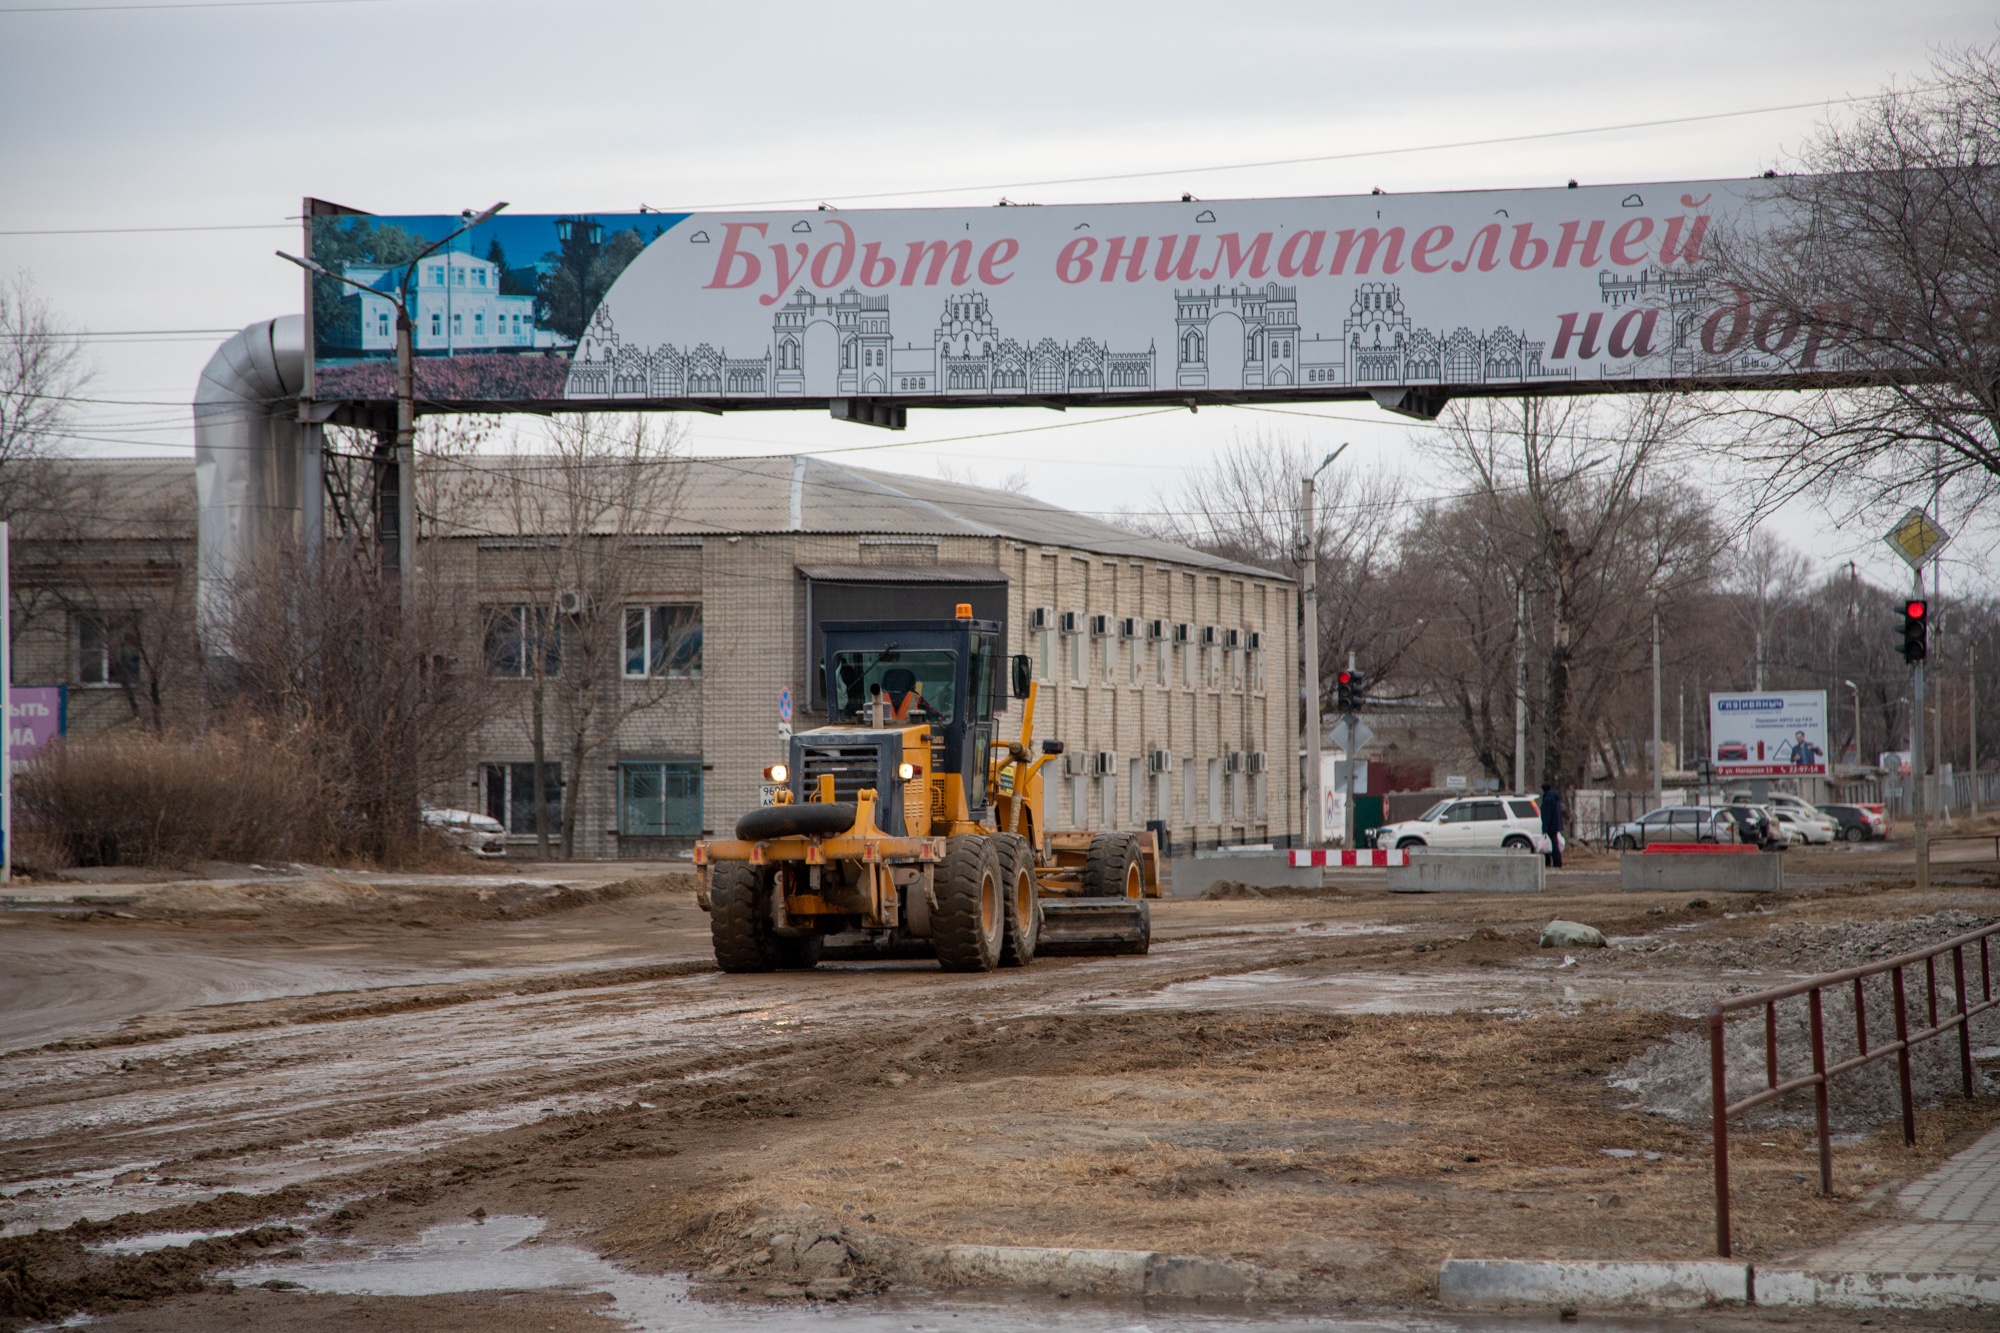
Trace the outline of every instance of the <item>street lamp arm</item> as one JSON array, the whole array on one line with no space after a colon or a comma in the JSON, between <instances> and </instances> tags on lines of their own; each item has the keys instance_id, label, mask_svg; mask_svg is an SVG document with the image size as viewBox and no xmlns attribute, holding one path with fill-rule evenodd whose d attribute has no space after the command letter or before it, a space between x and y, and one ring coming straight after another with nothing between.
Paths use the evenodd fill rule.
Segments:
<instances>
[{"instance_id":1,"label":"street lamp arm","mask_svg":"<svg viewBox=\"0 0 2000 1333\"><path fill-rule=\"evenodd\" d=\"M281 250L275 252L278 256L318 276L324 276L346 284L363 292L388 299L397 306L400 315L407 321L406 291L402 297L358 281L336 272L315 261L295 256Z\"/></svg>"},{"instance_id":2,"label":"street lamp arm","mask_svg":"<svg viewBox=\"0 0 2000 1333\"><path fill-rule=\"evenodd\" d=\"M398 305L407 321L408 286L416 266L426 258L447 246L453 241L487 221L508 205L505 200L493 205L467 221L456 230L428 246L405 264L403 277L399 286L403 300Z\"/></svg>"}]
</instances>

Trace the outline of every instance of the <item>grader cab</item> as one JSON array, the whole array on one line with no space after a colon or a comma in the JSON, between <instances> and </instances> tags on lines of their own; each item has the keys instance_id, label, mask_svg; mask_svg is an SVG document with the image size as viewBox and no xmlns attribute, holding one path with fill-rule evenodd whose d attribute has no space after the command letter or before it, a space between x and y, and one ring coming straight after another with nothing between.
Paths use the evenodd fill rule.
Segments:
<instances>
[{"instance_id":1,"label":"grader cab","mask_svg":"<svg viewBox=\"0 0 2000 1333\"><path fill-rule=\"evenodd\" d=\"M735 839L699 841L694 853L718 965L735 973L812 967L825 956L933 956L950 972L1027 965L1038 954L1144 954L1151 938L1148 898L1161 896L1157 845L1151 833L1049 831L1043 821L1043 769L1064 752L1061 741L1045 740L1031 751L1036 693L1027 657L1004 658L998 622L976 620L962 603L957 619L826 623L822 666L828 725L793 734L786 759L765 769L769 802L739 819ZM996 738L996 719L1006 710L1009 684L1022 705L1019 739Z\"/></svg>"}]
</instances>

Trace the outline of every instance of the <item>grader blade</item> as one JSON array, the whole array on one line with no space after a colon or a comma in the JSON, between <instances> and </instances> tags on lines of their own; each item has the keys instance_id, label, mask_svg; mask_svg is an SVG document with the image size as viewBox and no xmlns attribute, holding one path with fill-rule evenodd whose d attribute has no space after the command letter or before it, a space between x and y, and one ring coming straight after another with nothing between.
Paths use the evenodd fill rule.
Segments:
<instances>
[{"instance_id":1,"label":"grader blade","mask_svg":"<svg viewBox=\"0 0 2000 1333\"><path fill-rule=\"evenodd\" d=\"M1042 899L1043 921L1037 952L1043 955L1136 955L1148 953L1150 943L1150 908L1146 900L1126 897L1068 898L1050 896Z\"/></svg>"}]
</instances>

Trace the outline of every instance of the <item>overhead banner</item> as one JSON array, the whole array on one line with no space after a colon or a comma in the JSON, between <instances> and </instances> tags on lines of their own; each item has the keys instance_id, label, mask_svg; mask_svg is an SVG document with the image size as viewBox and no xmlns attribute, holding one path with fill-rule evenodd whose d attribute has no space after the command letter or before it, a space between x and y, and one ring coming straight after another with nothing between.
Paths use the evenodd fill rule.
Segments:
<instances>
[{"instance_id":1,"label":"overhead banner","mask_svg":"<svg viewBox=\"0 0 2000 1333\"><path fill-rule=\"evenodd\" d=\"M310 216L309 250L329 273L312 281L315 398L386 400L392 396L397 303L408 304L424 406L822 408L838 398L956 406L1376 398L1393 407L1411 397L1789 376L1835 368L1813 333L1715 290L1704 272L1719 236L1754 233L1769 181L1749 180L1531 190L1155 203L845 211L512 215L505 212L438 247L462 225L459 216Z\"/></svg>"},{"instance_id":2,"label":"overhead banner","mask_svg":"<svg viewBox=\"0 0 2000 1333\"><path fill-rule=\"evenodd\" d=\"M1782 776L1825 776L1827 772L1827 696L1825 691L1794 691L1790 692L1714 693L1710 695L1710 760L1719 779Z\"/></svg>"}]
</instances>

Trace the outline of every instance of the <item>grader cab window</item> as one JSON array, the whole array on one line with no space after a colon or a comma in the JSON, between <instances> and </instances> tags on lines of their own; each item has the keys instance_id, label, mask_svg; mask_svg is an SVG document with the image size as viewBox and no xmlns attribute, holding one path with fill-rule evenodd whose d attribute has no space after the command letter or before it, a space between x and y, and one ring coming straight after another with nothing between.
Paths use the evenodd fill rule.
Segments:
<instances>
[{"instance_id":1,"label":"grader cab window","mask_svg":"<svg viewBox=\"0 0 2000 1333\"><path fill-rule=\"evenodd\" d=\"M898 722L950 723L956 708L957 653L943 650L891 650L835 653L832 661L833 721L867 724L871 719L873 698L881 692L887 719Z\"/></svg>"}]
</instances>

